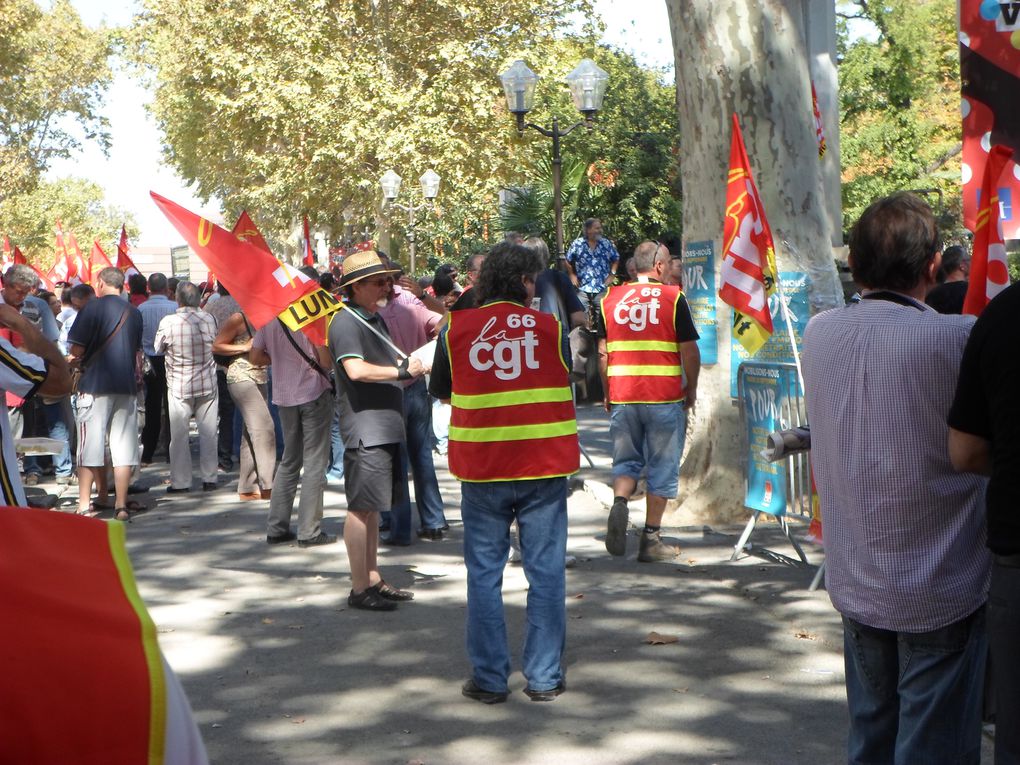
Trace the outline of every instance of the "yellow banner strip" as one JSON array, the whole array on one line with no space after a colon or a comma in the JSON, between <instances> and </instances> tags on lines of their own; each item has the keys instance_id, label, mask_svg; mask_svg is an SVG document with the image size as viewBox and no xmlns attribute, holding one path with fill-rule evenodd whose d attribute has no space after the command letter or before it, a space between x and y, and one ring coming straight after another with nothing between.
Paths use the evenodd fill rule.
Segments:
<instances>
[{"instance_id":1,"label":"yellow banner strip","mask_svg":"<svg viewBox=\"0 0 1020 765\"><path fill-rule=\"evenodd\" d=\"M297 331L322 318L334 314L342 308L341 301L324 289L319 288L296 301L279 314L279 318L291 329Z\"/></svg>"}]
</instances>

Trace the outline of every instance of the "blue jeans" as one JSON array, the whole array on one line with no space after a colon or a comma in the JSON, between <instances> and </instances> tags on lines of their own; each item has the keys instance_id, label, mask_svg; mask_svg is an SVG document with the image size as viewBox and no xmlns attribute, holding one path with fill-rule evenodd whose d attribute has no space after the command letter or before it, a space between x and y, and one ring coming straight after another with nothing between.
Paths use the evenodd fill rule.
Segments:
<instances>
[{"instance_id":1,"label":"blue jeans","mask_svg":"<svg viewBox=\"0 0 1020 765\"><path fill-rule=\"evenodd\" d=\"M338 482L343 479L344 473L343 463L344 449L340 433L338 408L335 405L333 408L330 429L330 438L331 454L329 463L327 465L326 476L327 478Z\"/></svg>"},{"instance_id":2,"label":"blue jeans","mask_svg":"<svg viewBox=\"0 0 1020 765\"><path fill-rule=\"evenodd\" d=\"M626 476L636 481L646 469L647 491L659 497L671 498L677 496L679 465L684 446L686 429L686 413L682 403L660 403L656 404L612 404L610 416L610 431L613 444L613 477Z\"/></svg>"},{"instance_id":3,"label":"blue jeans","mask_svg":"<svg viewBox=\"0 0 1020 765\"><path fill-rule=\"evenodd\" d=\"M850 765L910 764L941 765L978 765L980 760L982 703L987 647L984 606L966 618L927 633L894 632L866 626L843 616L846 681L850 720L848 759Z\"/></svg>"},{"instance_id":4,"label":"blue jeans","mask_svg":"<svg viewBox=\"0 0 1020 765\"><path fill-rule=\"evenodd\" d=\"M510 526L515 517L518 523L523 567L529 586L527 601L527 629L522 658L522 670L530 688L537 691L555 688L563 681L564 675L561 664L566 632L564 559L566 550L567 520L567 480L563 478L462 484L462 517L464 528L464 553L468 576L466 645L475 683L486 691L505 692L511 667L501 589L504 569L510 546Z\"/></svg>"},{"instance_id":5,"label":"blue jeans","mask_svg":"<svg viewBox=\"0 0 1020 765\"><path fill-rule=\"evenodd\" d=\"M46 432L48 437L62 442L63 446L60 452L52 456L55 475L59 477L69 477L72 472L72 462L69 441L69 430L64 415L63 403L59 401L52 403L45 403L40 398L39 407L45 423ZM23 463L25 473L35 473L40 476L43 471L38 458L34 456L25 456Z\"/></svg>"},{"instance_id":6,"label":"blue jeans","mask_svg":"<svg viewBox=\"0 0 1020 765\"><path fill-rule=\"evenodd\" d=\"M442 529L446 524L442 500L434 465L431 444L432 433L431 402L424 379L420 378L412 385L403 389L403 400L406 441L400 448L402 474L406 475L409 467L412 473L415 495L421 529ZM391 540L398 543L409 543L411 538L411 506L409 494L406 500L393 506L389 514Z\"/></svg>"}]
</instances>

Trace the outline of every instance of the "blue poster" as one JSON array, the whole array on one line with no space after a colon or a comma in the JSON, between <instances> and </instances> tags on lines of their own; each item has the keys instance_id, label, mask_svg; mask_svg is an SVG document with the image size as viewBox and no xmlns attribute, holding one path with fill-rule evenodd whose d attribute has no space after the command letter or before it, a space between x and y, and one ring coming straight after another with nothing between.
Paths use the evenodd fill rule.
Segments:
<instances>
[{"instance_id":1,"label":"blue poster","mask_svg":"<svg viewBox=\"0 0 1020 765\"><path fill-rule=\"evenodd\" d=\"M714 247L712 241L688 242L683 257L684 280L683 288L695 326L700 336L698 342L702 365L718 364L718 352L716 316L717 300Z\"/></svg>"},{"instance_id":2,"label":"blue poster","mask_svg":"<svg viewBox=\"0 0 1020 765\"><path fill-rule=\"evenodd\" d=\"M731 354L731 397L737 398L737 377L740 364L745 361L760 363L794 363L794 356L791 346L788 327L779 307L779 295L777 290L769 299L773 322L773 333L766 343L752 358L743 347L730 334ZM808 298L809 280L807 274L800 272L781 272L780 276L799 352L802 348L802 337L810 315ZM732 326L732 309L729 313L729 326Z\"/></svg>"},{"instance_id":3,"label":"blue poster","mask_svg":"<svg viewBox=\"0 0 1020 765\"><path fill-rule=\"evenodd\" d=\"M746 493L744 503L748 508L776 515L785 515L787 500L786 494L787 478L786 460L768 462L760 452L766 447L768 434L785 426L781 423L780 415L788 390L792 382L784 370L767 366L758 367L746 364L742 394L747 432L748 452L746 456Z\"/></svg>"}]
</instances>

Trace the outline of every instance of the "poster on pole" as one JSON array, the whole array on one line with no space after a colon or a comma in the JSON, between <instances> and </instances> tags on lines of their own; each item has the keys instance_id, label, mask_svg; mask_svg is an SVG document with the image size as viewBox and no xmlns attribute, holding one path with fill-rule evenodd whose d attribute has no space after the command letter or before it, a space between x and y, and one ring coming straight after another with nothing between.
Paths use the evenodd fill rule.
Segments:
<instances>
[{"instance_id":1,"label":"poster on pole","mask_svg":"<svg viewBox=\"0 0 1020 765\"><path fill-rule=\"evenodd\" d=\"M753 363L795 363L786 321L781 312L779 292L778 291L768 299L773 320L774 330L766 343L753 357L748 355L744 348L731 337L731 397L736 398L738 394L737 385L737 377L740 364L746 361ZM781 272L780 276L798 350L802 349L802 336L810 315L808 296L809 280L807 274L800 272ZM732 325L732 310L728 317Z\"/></svg>"},{"instance_id":2,"label":"poster on pole","mask_svg":"<svg viewBox=\"0 0 1020 765\"><path fill-rule=\"evenodd\" d=\"M698 343L702 366L718 364L717 317L717 299L714 245L712 241L687 242L683 258L684 281L683 290L692 314L692 318L699 335Z\"/></svg>"},{"instance_id":3,"label":"poster on pole","mask_svg":"<svg viewBox=\"0 0 1020 765\"><path fill-rule=\"evenodd\" d=\"M746 493L744 503L747 508L775 515L784 515L787 507L787 459L770 462L761 454L766 445L769 434L784 427L780 417L788 391L792 385L792 381L786 370L768 366L756 366L752 363L745 363L744 368L741 394L747 435L748 452L746 456Z\"/></svg>"}]
</instances>

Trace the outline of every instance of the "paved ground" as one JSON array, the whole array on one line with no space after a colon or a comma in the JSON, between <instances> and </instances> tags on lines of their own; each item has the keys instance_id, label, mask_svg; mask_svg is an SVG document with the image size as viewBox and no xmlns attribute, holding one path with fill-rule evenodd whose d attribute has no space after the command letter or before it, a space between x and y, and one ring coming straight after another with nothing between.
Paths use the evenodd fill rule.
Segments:
<instances>
[{"instance_id":1,"label":"paved ground","mask_svg":"<svg viewBox=\"0 0 1020 765\"><path fill-rule=\"evenodd\" d=\"M416 600L393 613L373 614L346 608L349 579L343 544L310 549L264 544L266 502L238 503L228 475L219 491L167 498L162 488L166 467L147 467L140 480L153 487L147 497L153 508L130 524L127 542L142 593L159 628L162 647L187 690L213 764L222 765L295 764L392 765L689 763L820 764L842 762L846 720L839 621L824 592L807 592L815 568L794 564L782 556L793 552L773 524L759 531L751 555L728 562L739 527L667 529L685 552L676 564L637 564L634 534L626 560L609 557L602 543L606 510L581 483L571 496L569 551L580 559L568 573L567 693L551 704L529 702L519 670L511 677L512 694L506 705L485 706L461 697L459 687L470 671L462 650L465 585L457 484L436 461L452 531L447 541L384 550L381 557L386 580L416 590ZM520 566L508 566L504 587L511 643L518 658L522 637L526 585ZM586 446L598 465L582 472L582 480L606 476L606 438L597 409L582 410ZM341 533L345 505L338 487L327 492L325 530ZM645 642L652 631L676 640L661 646Z\"/></svg>"}]
</instances>

